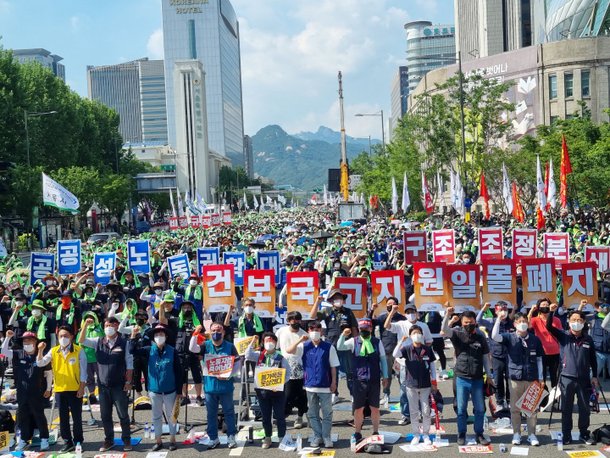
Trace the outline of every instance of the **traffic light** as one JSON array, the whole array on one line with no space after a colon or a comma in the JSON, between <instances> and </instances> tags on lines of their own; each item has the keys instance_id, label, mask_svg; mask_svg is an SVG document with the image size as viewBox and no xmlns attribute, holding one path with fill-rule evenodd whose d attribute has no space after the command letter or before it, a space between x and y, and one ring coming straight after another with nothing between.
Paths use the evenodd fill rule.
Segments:
<instances>
[{"instance_id":1,"label":"traffic light","mask_svg":"<svg viewBox=\"0 0 610 458\"><path fill-rule=\"evenodd\" d=\"M14 169L15 163L7 161L0 161L0 192L8 192L10 188L12 177L12 169Z\"/></svg>"}]
</instances>

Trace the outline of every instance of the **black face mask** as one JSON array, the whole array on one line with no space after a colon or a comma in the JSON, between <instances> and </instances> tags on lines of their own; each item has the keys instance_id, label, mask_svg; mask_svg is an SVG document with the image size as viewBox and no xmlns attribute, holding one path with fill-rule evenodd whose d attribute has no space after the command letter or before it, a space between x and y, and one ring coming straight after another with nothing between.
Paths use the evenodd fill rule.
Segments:
<instances>
[{"instance_id":1,"label":"black face mask","mask_svg":"<svg viewBox=\"0 0 610 458\"><path fill-rule=\"evenodd\" d=\"M548 307L541 307L540 309L539 307L539 312L543 314L546 314L550 312L550 308Z\"/></svg>"},{"instance_id":2,"label":"black face mask","mask_svg":"<svg viewBox=\"0 0 610 458\"><path fill-rule=\"evenodd\" d=\"M392 308L392 306L387 306L386 309L388 313L391 312Z\"/></svg>"},{"instance_id":3,"label":"black face mask","mask_svg":"<svg viewBox=\"0 0 610 458\"><path fill-rule=\"evenodd\" d=\"M142 319L136 319L136 322L138 326L142 326L144 325L146 320Z\"/></svg>"},{"instance_id":4,"label":"black face mask","mask_svg":"<svg viewBox=\"0 0 610 458\"><path fill-rule=\"evenodd\" d=\"M192 311L190 310L185 310L184 312L184 316L188 318L190 318L192 315Z\"/></svg>"},{"instance_id":5,"label":"black face mask","mask_svg":"<svg viewBox=\"0 0 610 458\"><path fill-rule=\"evenodd\" d=\"M365 338L369 338L371 336L371 332L369 331L365 331L364 330L360 331L360 333L361 337Z\"/></svg>"},{"instance_id":6,"label":"black face mask","mask_svg":"<svg viewBox=\"0 0 610 458\"><path fill-rule=\"evenodd\" d=\"M297 330L301 327L300 323L292 323L289 325L293 328L291 329Z\"/></svg>"},{"instance_id":7,"label":"black face mask","mask_svg":"<svg viewBox=\"0 0 610 458\"><path fill-rule=\"evenodd\" d=\"M468 325L464 325L463 327L466 332L471 333L475 330L476 326L475 324L466 324Z\"/></svg>"}]
</instances>

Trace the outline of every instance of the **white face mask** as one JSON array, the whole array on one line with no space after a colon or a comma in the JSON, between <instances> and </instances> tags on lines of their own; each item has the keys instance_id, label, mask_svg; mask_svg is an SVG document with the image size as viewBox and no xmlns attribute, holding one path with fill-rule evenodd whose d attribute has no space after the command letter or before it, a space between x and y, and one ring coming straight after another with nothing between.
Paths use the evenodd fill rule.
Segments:
<instances>
[{"instance_id":1,"label":"white face mask","mask_svg":"<svg viewBox=\"0 0 610 458\"><path fill-rule=\"evenodd\" d=\"M195 280L190 280L189 283L189 285L194 287L195 286L199 283Z\"/></svg>"},{"instance_id":2,"label":"white face mask","mask_svg":"<svg viewBox=\"0 0 610 458\"><path fill-rule=\"evenodd\" d=\"M42 315L42 311L38 309L33 309L32 311L32 315L34 318L38 318Z\"/></svg>"},{"instance_id":3,"label":"white face mask","mask_svg":"<svg viewBox=\"0 0 610 458\"><path fill-rule=\"evenodd\" d=\"M271 351L275 350L275 343L271 342L265 342L264 345L265 350L267 351Z\"/></svg>"},{"instance_id":4,"label":"white face mask","mask_svg":"<svg viewBox=\"0 0 610 458\"><path fill-rule=\"evenodd\" d=\"M570 326L571 330L576 332L581 331L584 327L584 323L578 322L570 322Z\"/></svg>"},{"instance_id":5,"label":"white face mask","mask_svg":"<svg viewBox=\"0 0 610 458\"><path fill-rule=\"evenodd\" d=\"M33 353L35 348L36 347L32 344L25 344L23 347L24 350L28 353Z\"/></svg>"},{"instance_id":6,"label":"white face mask","mask_svg":"<svg viewBox=\"0 0 610 458\"><path fill-rule=\"evenodd\" d=\"M342 300L340 299L337 299L333 300L333 306L337 307L341 307L342 305Z\"/></svg>"},{"instance_id":7,"label":"white face mask","mask_svg":"<svg viewBox=\"0 0 610 458\"><path fill-rule=\"evenodd\" d=\"M319 341L321 338L321 333L318 331L310 331L309 334L310 339L313 341Z\"/></svg>"},{"instance_id":8,"label":"white face mask","mask_svg":"<svg viewBox=\"0 0 610 458\"><path fill-rule=\"evenodd\" d=\"M161 295L163 292L164 291L160 289L156 289L155 291L155 295L160 296L161 296Z\"/></svg>"},{"instance_id":9,"label":"white face mask","mask_svg":"<svg viewBox=\"0 0 610 458\"><path fill-rule=\"evenodd\" d=\"M409 321L413 322L417 321L417 315L414 313L410 313L406 315L406 317Z\"/></svg>"},{"instance_id":10,"label":"white face mask","mask_svg":"<svg viewBox=\"0 0 610 458\"><path fill-rule=\"evenodd\" d=\"M499 318L503 319L507 317L508 313L506 310L501 310L503 311L500 311L498 315L499 317Z\"/></svg>"},{"instance_id":11,"label":"white face mask","mask_svg":"<svg viewBox=\"0 0 610 458\"><path fill-rule=\"evenodd\" d=\"M112 307L111 305L112 308L117 308L118 310L119 304L117 301L116 303L112 303Z\"/></svg>"},{"instance_id":12,"label":"white face mask","mask_svg":"<svg viewBox=\"0 0 610 458\"><path fill-rule=\"evenodd\" d=\"M528 330L528 323L519 323L515 325L515 328L518 330L516 331L525 332Z\"/></svg>"},{"instance_id":13,"label":"white face mask","mask_svg":"<svg viewBox=\"0 0 610 458\"><path fill-rule=\"evenodd\" d=\"M424 342L424 339L423 334L417 333L415 333L411 335L411 338L414 343L420 343L420 344Z\"/></svg>"},{"instance_id":14,"label":"white face mask","mask_svg":"<svg viewBox=\"0 0 610 458\"><path fill-rule=\"evenodd\" d=\"M70 338L66 337L60 337L59 339L59 343L62 348L64 348L71 344L70 343Z\"/></svg>"},{"instance_id":15,"label":"white face mask","mask_svg":"<svg viewBox=\"0 0 610 458\"><path fill-rule=\"evenodd\" d=\"M247 314L252 314L254 312L254 308L251 306L248 306L244 307L244 312Z\"/></svg>"},{"instance_id":16,"label":"white face mask","mask_svg":"<svg viewBox=\"0 0 610 458\"><path fill-rule=\"evenodd\" d=\"M155 344L156 342L157 346L162 346L164 345L166 340L165 336L161 335L159 336L155 336L154 338Z\"/></svg>"},{"instance_id":17,"label":"white face mask","mask_svg":"<svg viewBox=\"0 0 610 458\"><path fill-rule=\"evenodd\" d=\"M24 302L22 301L16 301L15 304L17 306L23 307L24 306Z\"/></svg>"},{"instance_id":18,"label":"white face mask","mask_svg":"<svg viewBox=\"0 0 610 458\"><path fill-rule=\"evenodd\" d=\"M115 335L116 334L116 330L115 328L111 326L108 326L104 328L105 335L108 337L111 337Z\"/></svg>"}]
</instances>

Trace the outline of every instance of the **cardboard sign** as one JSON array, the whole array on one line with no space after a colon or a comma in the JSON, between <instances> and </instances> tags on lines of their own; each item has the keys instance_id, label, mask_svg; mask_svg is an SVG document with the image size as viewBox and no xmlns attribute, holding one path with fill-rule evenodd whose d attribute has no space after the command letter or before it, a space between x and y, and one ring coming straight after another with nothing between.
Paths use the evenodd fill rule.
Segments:
<instances>
[{"instance_id":1,"label":"cardboard sign","mask_svg":"<svg viewBox=\"0 0 610 458\"><path fill-rule=\"evenodd\" d=\"M403 234L403 247L405 264L411 265L417 262L427 262L427 236L425 231L408 231Z\"/></svg>"},{"instance_id":2,"label":"cardboard sign","mask_svg":"<svg viewBox=\"0 0 610 458\"><path fill-rule=\"evenodd\" d=\"M446 230L438 230L432 231L432 244L433 262L442 262L451 263L455 262L455 244L454 229L448 229Z\"/></svg>"},{"instance_id":3,"label":"cardboard sign","mask_svg":"<svg viewBox=\"0 0 610 458\"><path fill-rule=\"evenodd\" d=\"M224 379L228 379L231 375L233 370L235 356L206 354L204 359L203 370L203 375Z\"/></svg>"},{"instance_id":4,"label":"cardboard sign","mask_svg":"<svg viewBox=\"0 0 610 458\"><path fill-rule=\"evenodd\" d=\"M269 269L273 270L275 273L275 282L277 286L282 282L281 275L280 255L278 251L273 250L271 251L259 251L257 254L257 265L258 269L266 270Z\"/></svg>"},{"instance_id":5,"label":"cardboard sign","mask_svg":"<svg viewBox=\"0 0 610 458\"><path fill-rule=\"evenodd\" d=\"M598 272L602 273L610 269L610 246L585 246L585 261L592 261L596 263Z\"/></svg>"},{"instance_id":6,"label":"cardboard sign","mask_svg":"<svg viewBox=\"0 0 610 458\"><path fill-rule=\"evenodd\" d=\"M544 384L542 384L537 381L533 381L528 387L521 397L517 401L516 406L522 413L528 417L538 412L538 409L542 400L549 394L544 389Z\"/></svg>"},{"instance_id":7,"label":"cardboard sign","mask_svg":"<svg viewBox=\"0 0 610 458\"><path fill-rule=\"evenodd\" d=\"M447 299L444 276L444 263L415 263L413 280L415 299L415 305L419 311L438 311L442 310Z\"/></svg>"},{"instance_id":8,"label":"cardboard sign","mask_svg":"<svg viewBox=\"0 0 610 458\"><path fill-rule=\"evenodd\" d=\"M467 445L465 446L459 446L459 453L472 454L492 454L493 450L491 445L486 446L480 445Z\"/></svg>"},{"instance_id":9,"label":"cardboard sign","mask_svg":"<svg viewBox=\"0 0 610 458\"><path fill-rule=\"evenodd\" d=\"M528 307L536 303L539 298L544 297L548 297L554 300L556 293L556 282L555 259L541 258L539 259L522 259L522 266L523 292L523 300Z\"/></svg>"},{"instance_id":10,"label":"cardboard sign","mask_svg":"<svg viewBox=\"0 0 610 458\"><path fill-rule=\"evenodd\" d=\"M190 223L190 226L193 228L199 228L201 224L200 216L198 215L191 215L189 219Z\"/></svg>"},{"instance_id":11,"label":"cardboard sign","mask_svg":"<svg viewBox=\"0 0 610 458\"><path fill-rule=\"evenodd\" d=\"M464 264L455 264L445 266L445 280L447 287L448 295L448 300L458 313L468 310L476 310L480 308L479 284L480 284L480 269L478 265L472 264L462 265Z\"/></svg>"},{"instance_id":12,"label":"cardboard sign","mask_svg":"<svg viewBox=\"0 0 610 458\"><path fill-rule=\"evenodd\" d=\"M10 438L10 433L7 431L1 431L0 434L0 452L8 452L9 450Z\"/></svg>"},{"instance_id":13,"label":"cardboard sign","mask_svg":"<svg viewBox=\"0 0 610 458\"><path fill-rule=\"evenodd\" d=\"M502 260L504 256L503 237L502 228L498 227L492 228L479 228L478 232L479 252L479 258L481 262L484 262L492 260Z\"/></svg>"},{"instance_id":14,"label":"cardboard sign","mask_svg":"<svg viewBox=\"0 0 610 458\"><path fill-rule=\"evenodd\" d=\"M178 217L170 217L169 220L169 227L171 231L174 231L179 229L180 228L178 220Z\"/></svg>"},{"instance_id":15,"label":"cardboard sign","mask_svg":"<svg viewBox=\"0 0 610 458\"><path fill-rule=\"evenodd\" d=\"M287 308L288 312L295 311L299 311L305 319L309 318L311 309L319 295L319 277L318 272L287 272Z\"/></svg>"},{"instance_id":16,"label":"cardboard sign","mask_svg":"<svg viewBox=\"0 0 610 458\"><path fill-rule=\"evenodd\" d=\"M235 304L234 279L234 270L232 265L218 265L216 266L204 266L202 278L204 305L207 311L212 313L217 312L228 312L230 307Z\"/></svg>"},{"instance_id":17,"label":"cardboard sign","mask_svg":"<svg viewBox=\"0 0 610 458\"><path fill-rule=\"evenodd\" d=\"M243 287L244 283L244 273L246 262L246 254L243 252L224 252L223 255L223 264L232 264L234 267L234 273L235 285L238 287Z\"/></svg>"},{"instance_id":18,"label":"cardboard sign","mask_svg":"<svg viewBox=\"0 0 610 458\"><path fill-rule=\"evenodd\" d=\"M580 262L576 263L562 264L562 282L563 288L564 308L578 307L582 300L586 300L588 304L593 305L597 299L598 294L597 273L597 265L593 262Z\"/></svg>"},{"instance_id":19,"label":"cardboard sign","mask_svg":"<svg viewBox=\"0 0 610 458\"><path fill-rule=\"evenodd\" d=\"M57 243L57 253L58 273L62 275L78 274L81 270L81 240L59 240Z\"/></svg>"},{"instance_id":20,"label":"cardboard sign","mask_svg":"<svg viewBox=\"0 0 610 458\"><path fill-rule=\"evenodd\" d=\"M544 257L554 259L557 267L565 263L569 262L569 234L565 233L545 233L543 236L543 247Z\"/></svg>"},{"instance_id":21,"label":"cardboard sign","mask_svg":"<svg viewBox=\"0 0 610 458\"><path fill-rule=\"evenodd\" d=\"M350 308L353 312L356 319L362 318L366 315L368 303L367 286L367 281L365 278L351 277L337 277L335 280L335 286L348 296L347 297L345 303L345 307Z\"/></svg>"},{"instance_id":22,"label":"cardboard sign","mask_svg":"<svg viewBox=\"0 0 610 458\"><path fill-rule=\"evenodd\" d=\"M34 284L38 280L42 280L45 276L49 275L53 275L55 270L55 255L51 253L38 253L32 252L30 258L30 284Z\"/></svg>"},{"instance_id":23,"label":"cardboard sign","mask_svg":"<svg viewBox=\"0 0 610 458\"><path fill-rule=\"evenodd\" d=\"M197 248L196 252L198 271L197 269L198 274L202 273L204 266L211 265L220 265L220 247L205 247L203 248Z\"/></svg>"},{"instance_id":24,"label":"cardboard sign","mask_svg":"<svg viewBox=\"0 0 610 458\"><path fill-rule=\"evenodd\" d=\"M211 225L211 214L201 215L201 227L205 228L206 229L210 227Z\"/></svg>"},{"instance_id":25,"label":"cardboard sign","mask_svg":"<svg viewBox=\"0 0 610 458\"><path fill-rule=\"evenodd\" d=\"M190 268L188 256L185 252L184 254L179 254L170 257L166 259L169 271L170 277L172 280L177 276L181 277L183 280L189 278L190 274Z\"/></svg>"},{"instance_id":26,"label":"cardboard sign","mask_svg":"<svg viewBox=\"0 0 610 458\"><path fill-rule=\"evenodd\" d=\"M605 458L605 456L601 451L597 450L580 450L576 451L568 451L564 452L567 453L570 457L571 458Z\"/></svg>"},{"instance_id":27,"label":"cardboard sign","mask_svg":"<svg viewBox=\"0 0 610 458\"><path fill-rule=\"evenodd\" d=\"M221 215L217 213L213 213L211 216L211 225L214 227L220 226L221 224Z\"/></svg>"},{"instance_id":28,"label":"cardboard sign","mask_svg":"<svg viewBox=\"0 0 610 458\"><path fill-rule=\"evenodd\" d=\"M364 451L364 448L370 445L376 444L380 445L384 445L384 436L380 434L376 434L368 437L362 440L358 443L353 446L351 451L356 453Z\"/></svg>"},{"instance_id":29,"label":"cardboard sign","mask_svg":"<svg viewBox=\"0 0 610 458\"><path fill-rule=\"evenodd\" d=\"M134 275L141 274L141 273L148 274L150 271L150 259L149 240L139 241L132 240L127 242L128 260L129 269L133 271Z\"/></svg>"},{"instance_id":30,"label":"cardboard sign","mask_svg":"<svg viewBox=\"0 0 610 458\"><path fill-rule=\"evenodd\" d=\"M285 382L286 369L282 368L268 368L261 366L257 366L255 369L255 377L254 375L255 388L274 391L283 391Z\"/></svg>"},{"instance_id":31,"label":"cardboard sign","mask_svg":"<svg viewBox=\"0 0 610 458\"><path fill-rule=\"evenodd\" d=\"M234 341L234 345L236 348L239 355L241 356L245 355L245 353L247 349L255 338L255 336L246 336L248 337L240 338L235 338Z\"/></svg>"},{"instance_id":32,"label":"cardboard sign","mask_svg":"<svg viewBox=\"0 0 610 458\"><path fill-rule=\"evenodd\" d=\"M115 269L116 261L116 253L112 252L107 252L105 253L94 253L93 270L94 268L94 283L99 284L106 285L111 279L111 271Z\"/></svg>"},{"instance_id":33,"label":"cardboard sign","mask_svg":"<svg viewBox=\"0 0 610 458\"><path fill-rule=\"evenodd\" d=\"M178 223L180 228L183 229L187 228L188 226L188 217L185 215L183 215L178 217Z\"/></svg>"},{"instance_id":34,"label":"cardboard sign","mask_svg":"<svg viewBox=\"0 0 610 458\"><path fill-rule=\"evenodd\" d=\"M533 229L514 229L512 237L512 258L518 265L524 259L529 259L536 258L537 254L536 252L537 230Z\"/></svg>"},{"instance_id":35,"label":"cardboard sign","mask_svg":"<svg viewBox=\"0 0 610 458\"><path fill-rule=\"evenodd\" d=\"M224 225L231 225L232 223L232 214L230 211L226 211L222 213L222 221Z\"/></svg>"},{"instance_id":36,"label":"cardboard sign","mask_svg":"<svg viewBox=\"0 0 610 458\"><path fill-rule=\"evenodd\" d=\"M398 303L402 306L406 305L407 298L405 296L404 270L384 270L382 271L375 271L371 273L372 301L385 306L386 300L390 297L394 297L398 299Z\"/></svg>"},{"instance_id":37,"label":"cardboard sign","mask_svg":"<svg viewBox=\"0 0 610 458\"><path fill-rule=\"evenodd\" d=\"M255 302L257 315L268 318L273 317L275 312L276 293L275 280L275 272L272 270L251 270L249 269L244 271L244 279L243 298L252 298Z\"/></svg>"},{"instance_id":38,"label":"cardboard sign","mask_svg":"<svg viewBox=\"0 0 610 458\"><path fill-rule=\"evenodd\" d=\"M515 308L517 286L516 281L516 266L513 260L508 259L506 260L494 260L483 263L482 268L482 303L490 303L492 307L499 301L504 301L511 307Z\"/></svg>"}]
</instances>

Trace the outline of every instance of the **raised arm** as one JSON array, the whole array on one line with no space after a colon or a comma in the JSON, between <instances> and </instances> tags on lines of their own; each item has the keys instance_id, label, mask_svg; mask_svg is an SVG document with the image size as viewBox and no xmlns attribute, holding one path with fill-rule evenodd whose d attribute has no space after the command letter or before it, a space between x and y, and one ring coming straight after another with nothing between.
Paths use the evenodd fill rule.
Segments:
<instances>
[{"instance_id":1,"label":"raised arm","mask_svg":"<svg viewBox=\"0 0 610 458\"><path fill-rule=\"evenodd\" d=\"M400 304L393 304L392 307L391 311L389 312L387 316L384 324L384 328L387 330L391 330L393 317L397 312L399 305Z\"/></svg>"},{"instance_id":2,"label":"raised arm","mask_svg":"<svg viewBox=\"0 0 610 458\"><path fill-rule=\"evenodd\" d=\"M13 355L13 351L9 348L10 342L14 335L14 333L11 329L6 331L6 336L4 340L0 349L0 355L4 356L9 359L12 359Z\"/></svg>"},{"instance_id":3,"label":"raised arm","mask_svg":"<svg viewBox=\"0 0 610 458\"><path fill-rule=\"evenodd\" d=\"M354 338L348 338L352 332L350 328L344 329L337 342L337 351L346 351L351 350L353 352L355 343Z\"/></svg>"},{"instance_id":4,"label":"raised arm","mask_svg":"<svg viewBox=\"0 0 610 458\"><path fill-rule=\"evenodd\" d=\"M500 325L500 320L496 320L492 329L491 336L491 338L495 341L499 343L503 343L503 338L499 331Z\"/></svg>"},{"instance_id":5,"label":"raised arm","mask_svg":"<svg viewBox=\"0 0 610 458\"><path fill-rule=\"evenodd\" d=\"M317 316L319 309L319 307L323 299L323 297L322 296L318 296L311 309L309 319L311 320L315 320Z\"/></svg>"},{"instance_id":6,"label":"raised arm","mask_svg":"<svg viewBox=\"0 0 610 458\"><path fill-rule=\"evenodd\" d=\"M449 306L446 310L445 316L443 318L441 329L441 331L445 336L449 338L453 336L453 330L449 325L449 321L451 316L454 312L455 311L454 307Z\"/></svg>"}]
</instances>

